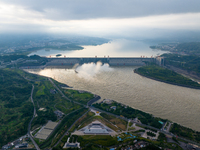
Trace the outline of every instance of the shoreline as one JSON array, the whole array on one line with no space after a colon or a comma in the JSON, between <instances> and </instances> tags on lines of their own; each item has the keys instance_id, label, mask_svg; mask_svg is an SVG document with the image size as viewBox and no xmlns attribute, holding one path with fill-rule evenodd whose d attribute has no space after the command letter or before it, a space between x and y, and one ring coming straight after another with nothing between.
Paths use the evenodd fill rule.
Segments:
<instances>
[{"instance_id":1,"label":"shoreline","mask_svg":"<svg viewBox=\"0 0 200 150\"><path fill-rule=\"evenodd\" d=\"M178 86L189 88L194 89L200 89L200 87L195 87L187 85L180 84L166 81L152 77L144 75L138 72L137 69L132 70L135 71L133 72L139 75L153 80L165 83Z\"/></svg>"}]
</instances>

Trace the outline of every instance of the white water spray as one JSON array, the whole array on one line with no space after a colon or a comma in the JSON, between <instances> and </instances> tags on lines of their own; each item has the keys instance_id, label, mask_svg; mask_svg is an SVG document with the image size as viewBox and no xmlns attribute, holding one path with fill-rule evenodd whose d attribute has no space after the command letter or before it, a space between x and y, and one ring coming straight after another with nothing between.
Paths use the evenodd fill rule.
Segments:
<instances>
[{"instance_id":1,"label":"white water spray","mask_svg":"<svg viewBox=\"0 0 200 150\"><path fill-rule=\"evenodd\" d=\"M108 66L110 65L108 64L103 64L103 66L101 62L97 62L96 64L94 63L86 63L82 65L77 67L75 71L76 71L78 76L85 79L90 79L94 77L95 77L95 75L101 72L106 72L114 70Z\"/></svg>"}]
</instances>

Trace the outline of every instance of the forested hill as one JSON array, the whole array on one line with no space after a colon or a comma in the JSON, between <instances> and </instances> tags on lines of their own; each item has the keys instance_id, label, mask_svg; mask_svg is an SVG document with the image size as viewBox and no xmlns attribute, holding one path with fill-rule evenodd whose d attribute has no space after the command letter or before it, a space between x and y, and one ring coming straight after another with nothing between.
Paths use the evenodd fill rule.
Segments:
<instances>
[{"instance_id":1,"label":"forested hill","mask_svg":"<svg viewBox=\"0 0 200 150\"><path fill-rule=\"evenodd\" d=\"M200 42L190 42L186 43L181 43L176 46L176 48L178 51L191 52L189 53L195 52L193 53L197 52L200 52Z\"/></svg>"},{"instance_id":2,"label":"forested hill","mask_svg":"<svg viewBox=\"0 0 200 150\"><path fill-rule=\"evenodd\" d=\"M0 137L4 137L0 139L0 147L7 143L7 142L15 139L27 133L28 124L33 114L33 105L30 100L30 96L32 87L32 85L28 83L28 81L23 78L16 70L8 69L0 69L0 122Z\"/></svg>"}]
</instances>

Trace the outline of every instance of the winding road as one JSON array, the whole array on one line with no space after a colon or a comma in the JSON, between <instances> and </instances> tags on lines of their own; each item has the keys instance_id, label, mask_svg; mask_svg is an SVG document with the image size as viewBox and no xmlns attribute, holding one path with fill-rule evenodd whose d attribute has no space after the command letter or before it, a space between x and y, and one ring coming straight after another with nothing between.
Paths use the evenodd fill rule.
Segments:
<instances>
[{"instance_id":1,"label":"winding road","mask_svg":"<svg viewBox=\"0 0 200 150\"><path fill-rule=\"evenodd\" d=\"M157 128L155 128L151 126L136 122L132 121L130 122L132 122L143 127L148 127L148 128L156 130L167 135L172 136L170 137L175 137L177 138L188 142L191 143L198 145L200 145L200 144L195 142L181 137L177 137L177 136L169 132L167 132ZM78 102L74 101L73 102L80 105L84 106L84 107L92 109L97 111L106 113L107 114L112 115L123 120L128 121L130 120L128 119L127 118L116 115L102 110L94 107L92 106L90 106L93 102L95 102L93 98L91 101L89 101L87 105L82 104ZM62 92L55 84L50 78L48 78L49 80L60 93L63 97L70 101L72 101L72 100L65 96ZM57 145L61 140L64 136L74 124L77 120L72 124L72 125L66 132L59 140L59 142L57 142L55 146L57 146ZM88 105L89 103L90 105Z\"/></svg>"},{"instance_id":2,"label":"winding road","mask_svg":"<svg viewBox=\"0 0 200 150\"><path fill-rule=\"evenodd\" d=\"M32 118L30 122L29 121L28 131L28 135L30 138L32 142L37 150L40 150L39 146L37 144L34 140L30 133L31 125L32 122L36 114L36 111L34 102L32 97L34 89L34 85L32 84L31 98L32 104L33 102L34 109L34 113Z\"/></svg>"}]
</instances>

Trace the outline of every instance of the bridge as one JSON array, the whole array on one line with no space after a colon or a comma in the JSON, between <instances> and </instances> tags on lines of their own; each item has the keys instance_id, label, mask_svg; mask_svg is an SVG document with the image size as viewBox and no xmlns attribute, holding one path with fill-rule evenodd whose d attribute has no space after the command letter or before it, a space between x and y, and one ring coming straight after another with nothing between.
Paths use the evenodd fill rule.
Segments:
<instances>
[{"instance_id":1,"label":"bridge","mask_svg":"<svg viewBox=\"0 0 200 150\"><path fill-rule=\"evenodd\" d=\"M102 64L106 63L110 65L111 66L138 66L145 65L145 62L154 62L155 60L155 58L151 58L129 57L116 57L104 58L98 57L100 58L94 57L95 58L89 57L80 58L76 57L72 57L68 58L48 58L48 62L47 62L46 66L68 66L77 64L81 65L85 63L89 63L93 62L94 63L101 62Z\"/></svg>"}]
</instances>

